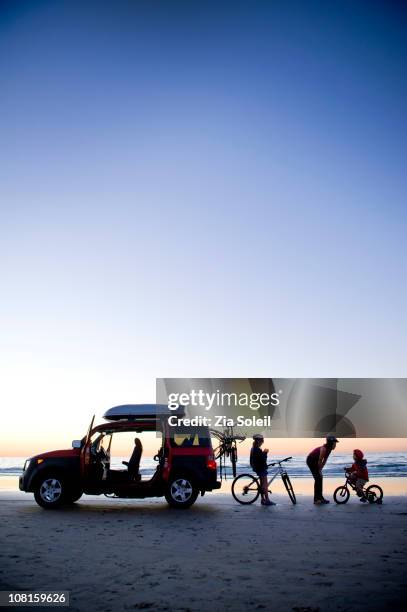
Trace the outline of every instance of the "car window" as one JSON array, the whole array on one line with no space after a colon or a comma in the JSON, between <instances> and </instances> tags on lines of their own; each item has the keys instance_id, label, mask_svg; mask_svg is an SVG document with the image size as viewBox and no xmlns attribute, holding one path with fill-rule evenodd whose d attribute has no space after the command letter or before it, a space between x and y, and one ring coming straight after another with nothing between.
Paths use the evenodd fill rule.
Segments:
<instances>
[{"instance_id":1,"label":"car window","mask_svg":"<svg viewBox=\"0 0 407 612\"><path fill-rule=\"evenodd\" d=\"M171 446L184 448L191 447L210 447L211 445L209 430L206 428L202 428L170 427L170 438Z\"/></svg>"},{"instance_id":2,"label":"car window","mask_svg":"<svg viewBox=\"0 0 407 612\"><path fill-rule=\"evenodd\" d=\"M91 436L91 447L93 452L99 451L102 447L107 453L108 449L111 436L110 434L106 435L104 433L96 432Z\"/></svg>"},{"instance_id":3,"label":"car window","mask_svg":"<svg viewBox=\"0 0 407 612\"><path fill-rule=\"evenodd\" d=\"M109 435L106 435L101 439L100 444L99 446L103 448L106 452L109 450L109 446L111 438L111 434L107 434Z\"/></svg>"}]
</instances>

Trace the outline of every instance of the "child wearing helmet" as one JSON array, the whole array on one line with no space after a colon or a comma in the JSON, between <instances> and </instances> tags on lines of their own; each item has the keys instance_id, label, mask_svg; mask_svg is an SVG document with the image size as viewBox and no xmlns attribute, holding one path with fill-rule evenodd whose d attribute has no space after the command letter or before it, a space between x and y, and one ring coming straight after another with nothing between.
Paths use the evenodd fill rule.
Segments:
<instances>
[{"instance_id":1,"label":"child wearing helmet","mask_svg":"<svg viewBox=\"0 0 407 612\"><path fill-rule=\"evenodd\" d=\"M256 473L260 481L261 489L261 504L269 506L274 505L276 504L270 500L268 496L267 466L267 459L268 449L261 449L261 447L264 442L264 438L262 434L255 434L253 437L253 443L250 455L250 464L252 468Z\"/></svg>"},{"instance_id":2,"label":"child wearing helmet","mask_svg":"<svg viewBox=\"0 0 407 612\"><path fill-rule=\"evenodd\" d=\"M353 458L354 462L350 468L344 468L347 474L350 481L355 484L356 491L357 495L362 499L359 500L363 502L367 501L363 493L363 488L369 479L368 477L367 462L364 458L364 453L359 449L355 449L353 452Z\"/></svg>"}]
</instances>

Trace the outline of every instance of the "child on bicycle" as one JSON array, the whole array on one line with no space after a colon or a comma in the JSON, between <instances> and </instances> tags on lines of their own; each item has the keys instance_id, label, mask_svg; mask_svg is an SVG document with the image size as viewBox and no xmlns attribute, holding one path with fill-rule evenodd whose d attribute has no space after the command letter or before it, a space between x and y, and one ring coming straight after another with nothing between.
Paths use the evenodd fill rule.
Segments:
<instances>
[{"instance_id":1,"label":"child on bicycle","mask_svg":"<svg viewBox=\"0 0 407 612\"><path fill-rule=\"evenodd\" d=\"M261 504L268 506L275 505L275 503L270 500L268 495L267 466L267 459L268 449L261 450L261 447L264 442L264 438L262 434L255 434L253 437L253 443L250 455L250 464L252 468L256 473L260 481L261 491Z\"/></svg>"},{"instance_id":2,"label":"child on bicycle","mask_svg":"<svg viewBox=\"0 0 407 612\"><path fill-rule=\"evenodd\" d=\"M353 450L353 458L354 462L350 468L345 468L348 478L355 486L356 492L359 497L361 502L366 502L367 500L363 492L363 488L369 479L368 477L367 462L364 458L364 453L358 449Z\"/></svg>"}]
</instances>

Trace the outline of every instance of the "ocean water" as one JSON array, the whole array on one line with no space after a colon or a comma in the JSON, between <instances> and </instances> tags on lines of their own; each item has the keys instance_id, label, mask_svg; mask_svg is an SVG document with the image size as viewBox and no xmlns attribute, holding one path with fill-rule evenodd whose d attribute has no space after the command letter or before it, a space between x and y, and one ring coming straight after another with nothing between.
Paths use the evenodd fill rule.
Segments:
<instances>
[{"instance_id":1,"label":"ocean water","mask_svg":"<svg viewBox=\"0 0 407 612\"><path fill-rule=\"evenodd\" d=\"M407 453L402 452L386 453L370 453L366 455L369 477L407 477ZM340 477L344 476L344 467L349 467L353 462L350 453L342 454L337 453L331 454L323 471L325 477ZM297 455L283 464L291 476L299 478L312 476L306 464L306 455ZM249 457L241 457L238 460L237 472L242 473L248 470L250 471ZM269 457L269 462L284 458L285 457ZM227 475L231 474L231 468L227 467Z\"/></svg>"},{"instance_id":2,"label":"ocean water","mask_svg":"<svg viewBox=\"0 0 407 612\"><path fill-rule=\"evenodd\" d=\"M407 453L402 452L386 453L371 453L367 454L369 477L407 477ZM331 455L324 469L324 476L339 477L344 476L343 468L352 464L350 455L336 453ZM26 457L0 457L0 476L20 476ZM304 455L297 455L290 461L285 463L288 473L294 477L309 477L310 473L306 464ZM146 457L142 459L140 473L146 477L152 475L158 465L152 458ZM248 456L239 456L237 468L237 473L243 473L251 470ZM126 457L113 457L111 463L112 469L125 469L121 462L129 459ZM229 478L233 472L227 459L226 473ZM269 462L283 458L282 456L276 457L269 456Z\"/></svg>"}]
</instances>

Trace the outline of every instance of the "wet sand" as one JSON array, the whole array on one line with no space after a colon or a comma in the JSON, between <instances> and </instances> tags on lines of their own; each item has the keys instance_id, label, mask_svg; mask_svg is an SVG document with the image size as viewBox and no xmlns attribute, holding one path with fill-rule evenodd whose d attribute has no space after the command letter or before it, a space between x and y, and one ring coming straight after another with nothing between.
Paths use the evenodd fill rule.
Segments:
<instances>
[{"instance_id":1,"label":"wet sand","mask_svg":"<svg viewBox=\"0 0 407 612\"><path fill-rule=\"evenodd\" d=\"M172 510L161 500L110 500L103 497L84 497L74 506L55 511L45 511L36 505L31 494L4 490L0 494L0 584L3 589L49 589L69 590L71 594L71 610L135 610L140 609L186 611L219 610L292 610L297 611L405 609L407 562L407 497L387 495L382 506L361 504L354 495L346 506L313 506L311 496L302 494L298 487L298 505L292 506L286 495L275 494L277 507L240 506L224 493L208 494L187 511Z\"/></svg>"}]
</instances>

